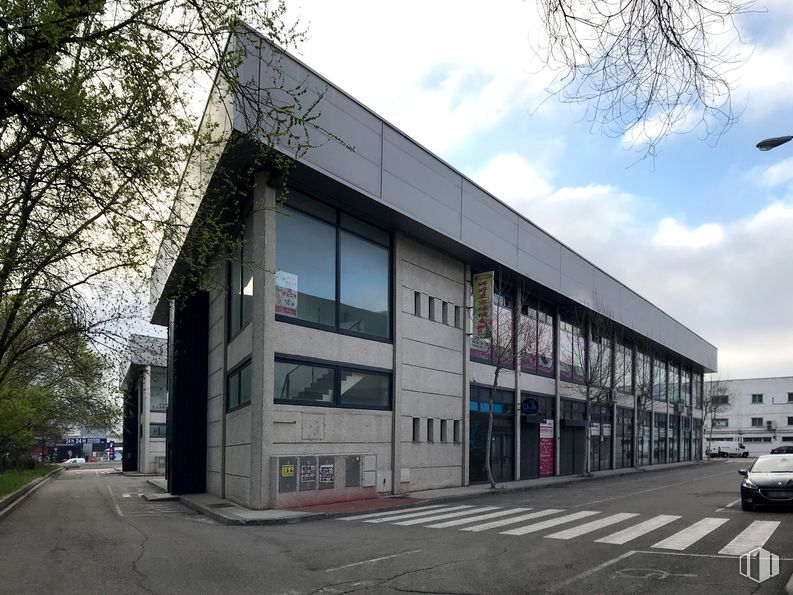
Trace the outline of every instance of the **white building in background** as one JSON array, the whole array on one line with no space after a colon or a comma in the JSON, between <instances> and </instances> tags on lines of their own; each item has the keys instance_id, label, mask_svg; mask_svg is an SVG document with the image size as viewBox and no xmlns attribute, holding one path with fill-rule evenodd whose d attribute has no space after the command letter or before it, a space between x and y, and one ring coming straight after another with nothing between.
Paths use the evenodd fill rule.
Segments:
<instances>
[{"instance_id":1,"label":"white building in background","mask_svg":"<svg viewBox=\"0 0 793 595\"><path fill-rule=\"evenodd\" d=\"M122 471L136 471L142 473L165 473L167 414L168 401L167 388L167 339L138 335L131 335L129 346L129 363L123 378L121 387L124 394L124 415L123 424L124 452L122 462Z\"/></svg>"},{"instance_id":2,"label":"white building in background","mask_svg":"<svg viewBox=\"0 0 793 595\"><path fill-rule=\"evenodd\" d=\"M724 397L728 404L722 406L711 419L706 419L705 429L707 439L712 422L713 428L712 441L738 441L743 443L749 451L750 456L769 453L773 448L784 445L793 445L793 377L773 377L769 378L736 379L719 382L724 386Z\"/></svg>"}]
</instances>

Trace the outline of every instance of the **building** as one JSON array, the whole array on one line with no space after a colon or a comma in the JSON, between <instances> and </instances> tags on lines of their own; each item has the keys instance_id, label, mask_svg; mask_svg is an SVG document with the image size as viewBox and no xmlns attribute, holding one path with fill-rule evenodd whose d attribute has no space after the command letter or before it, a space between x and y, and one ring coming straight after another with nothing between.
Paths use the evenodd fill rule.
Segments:
<instances>
[{"instance_id":1,"label":"building","mask_svg":"<svg viewBox=\"0 0 793 595\"><path fill-rule=\"evenodd\" d=\"M710 432L712 424L712 441L738 441L743 443L749 451L750 456L769 453L771 449L784 445L793 446L793 377L771 377L715 381L717 389L708 386L706 395L715 390L713 396L715 413L706 417L706 431Z\"/></svg>"},{"instance_id":2,"label":"building","mask_svg":"<svg viewBox=\"0 0 793 595\"><path fill-rule=\"evenodd\" d=\"M129 362L122 380L121 387L124 397L123 438L124 447L122 461L122 470L126 472L155 473L164 473L166 460L166 439L168 402L167 383L167 339L140 335L131 335L128 347Z\"/></svg>"},{"instance_id":3,"label":"building","mask_svg":"<svg viewBox=\"0 0 793 595\"><path fill-rule=\"evenodd\" d=\"M496 372L486 342L470 346L473 281L494 270L493 313L503 321L510 317L534 329L518 362L508 362L498 377L491 462L497 482L583 471L587 412L580 382L588 353L606 353L616 374L609 378L608 398L592 407L592 470L691 460L701 452L702 374L716 369L716 348L517 213L291 56L279 53L253 32L242 32L235 42L248 53L239 70L257 94L226 102L211 98L202 125L217 138L211 151L194 151L174 214L195 234L200 215L230 197L229 179L245 197L238 206L239 242L235 254L217 254L205 270L202 285L183 299L174 299L184 274L183 258L191 236L167 240L161 247L152 283L152 323L169 326L173 353L167 480L171 493L208 492L252 508L278 507L483 482L488 390ZM282 84L303 86L301 109L318 99L313 131L322 139L284 171L273 165L248 174L251 134L259 138L275 125L268 112L248 99ZM615 332L588 340L579 315L592 307L606 316ZM275 198L284 186L288 196L282 205ZM285 140L278 150L294 155Z\"/></svg>"}]
</instances>

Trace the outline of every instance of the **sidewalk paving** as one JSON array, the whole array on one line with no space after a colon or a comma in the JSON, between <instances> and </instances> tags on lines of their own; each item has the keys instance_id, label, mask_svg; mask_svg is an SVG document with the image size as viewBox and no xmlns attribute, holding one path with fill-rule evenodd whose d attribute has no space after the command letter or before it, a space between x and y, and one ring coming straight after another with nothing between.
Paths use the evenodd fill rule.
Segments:
<instances>
[{"instance_id":1,"label":"sidewalk paving","mask_svg":"<svg viewBox=\"0 0 793 595\"><path fill-rule=\"evenodd\" d=\"M179 495L178 499L187 506L223 524L230 525L273 525L346 516L355 514L382 511L394 508L448 502L470 498L521 491L557 485L602 479L612 477L698 465L718 464L728 459L719 459L708 461L675 463L597 472L590 475L558 476L508 482L497 485L496 489L490 489L489 485L483 484L418 491L400 495L385 495L362 500L344 501L314 506L286 509L252 510L210 494L199 494ZM164 492L168 492L165 478L159 477L146 480ZM177 498L164 493L150 499Z\"/></svg>"}]
</instances>

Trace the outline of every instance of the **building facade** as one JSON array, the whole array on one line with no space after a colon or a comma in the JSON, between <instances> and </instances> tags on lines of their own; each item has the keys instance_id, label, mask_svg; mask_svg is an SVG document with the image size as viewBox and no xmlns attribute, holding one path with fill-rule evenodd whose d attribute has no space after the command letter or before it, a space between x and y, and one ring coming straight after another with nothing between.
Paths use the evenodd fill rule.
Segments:
<instances>
[{"instance_id":1,"label":"building facade","mask_svg":"<svg viewBox=\"0 0 793 595\"><path fill-rule=\"evenodd\" d=\"M126 472L157 473L165 473L168 396L167 389L167 340L155 337L132 335L128 346L129 362L122 380L121 389L124 396L123 443L122 470Z\"/></svg>"},{"instance_id":2,"label":"building facade","mask_svg":"<svg viewBox=\"0 0 793 595\"><path fill-rule=\"evenodd\" d=\"M240 180L249 189L238 207L238 242L234 254L217 254L204 272L202 286L187 298L171 299L180 278L183 246L178 240L162 245L152 285L152 322L169 326L172 372L168 480L171 493L206 491L252 508L278 507L483 482L487 419L492 408L491 468L497 482L584 471L587 422L592 438L589 453L592 471L691 460L701 453L703 373L716 370L716 348L593 265L291 57L278 52L250 31L236 41L248 51L240 75L264 89L284 71L318 99L320 129L347 143L325 142L298 156L287 172L264 166ZM220 138L213 153L195 156L186 173L198 212L219 193L220 173L240 166L238 136L251 134L248 102L236 101L221 109L211 101L204 118L219 117ZM475 291L486 303L493 329L490 339L479 336L472 322ZM489 393L498 372L493 406ZM596 379L590 372L601 361Z\"/></svg>"},{"instance_id":3,"label":"building facade","mask_svg":"<svg viewBox=\"0 0 793 595\"><path fill-rule=\"evenodd\" d=\"M706 425L707 438L717 441L737 441L743 443L751 456L767 454L773 449L780 446L793 446L793 377L771 377L767 378L735 379L717 382L718 389L711 398L715 401L715 414L709 413L705 421Z\"/></svg>"}]
</instances>

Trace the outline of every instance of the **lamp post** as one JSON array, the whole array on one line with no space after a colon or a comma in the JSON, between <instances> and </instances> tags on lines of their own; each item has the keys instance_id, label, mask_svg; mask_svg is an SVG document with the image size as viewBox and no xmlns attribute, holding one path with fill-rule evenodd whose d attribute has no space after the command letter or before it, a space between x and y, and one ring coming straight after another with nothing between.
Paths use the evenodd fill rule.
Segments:
<instances>
[{"instance_id":1,"label":"lamp post","mask_svg":"<svg viewBox=\"0 0 793 595\"><path fill-rule=\"evenodd\" d=\"M782 136L780 137L776 137L765 139L759 142L756 146L759 150L763 151L767 151L777 147L788 142L788 141L793 140L793 136Z\"/></svg>"}]
</instances>

